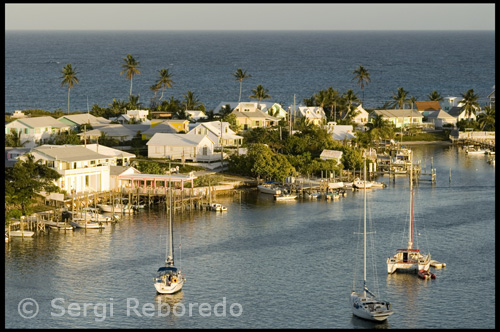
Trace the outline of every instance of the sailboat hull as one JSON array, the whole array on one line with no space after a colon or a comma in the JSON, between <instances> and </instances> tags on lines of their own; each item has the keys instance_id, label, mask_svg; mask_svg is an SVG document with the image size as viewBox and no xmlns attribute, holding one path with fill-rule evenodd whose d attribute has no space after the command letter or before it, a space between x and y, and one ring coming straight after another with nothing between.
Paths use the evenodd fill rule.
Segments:
<instances>
[{"instance_id":1,"label":"sailboat hull","mask_svg":"<svg viewBox=\"0 0 500 332\"><path fill-rule=\"evenodd\" d=\"M166 285L164 282L163 283L159 277L155 281L154 285L157 292L157 293L162 294L172 294L176 293L181 290L183 286L184 281L183 277L179 282L175 283L171 283L170 285Z\"/></svg>"},{"instance_id":2,"label":"sailboat hull","mask_svg":"<svg viewBox=\"0 0 500 332\"><path fill-rule=\"evenodd\" d=\"M390 310L390 304L386 302L376 300L370 297L365 297L359 294L353 292L351 295L351 305L353 314L357 317L372 321L379 322L385 321L389 316L393 314L393 311Z\"/></svg>"},{"instance_id":3,"label":"sailboat hull","mask_svg":"<svg viewBox=\"0 0 500 332\"><path fill-rule=\"evenodd\" d=\"M405 262L402 258L401 252L397 254L390 258L387 258L387 270L388 274L392 274L398 270L402 270L416 272L422 270L428 271L430 268L431 259L430 254L424 256L419 253L409 259L408 258Z\"/></svg>"}]
</instances>

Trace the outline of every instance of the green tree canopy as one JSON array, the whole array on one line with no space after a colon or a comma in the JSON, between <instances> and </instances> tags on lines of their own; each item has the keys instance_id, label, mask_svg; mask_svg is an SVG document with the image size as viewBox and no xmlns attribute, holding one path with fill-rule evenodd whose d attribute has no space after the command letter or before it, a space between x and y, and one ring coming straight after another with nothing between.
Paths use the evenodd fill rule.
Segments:
<instances>
[{"instance_id":1,"label":"green tree canopy","mask_svg":"<svg viewBox=\"0 0 500 332\"><path fill-rule=\"evenodd\" d=\"M125 62L122 66L123 70L120 73L121 75L125 73L126 74L126 78L131 82L129 95L132 95L132 84L133 76L137 74L140 74L139 68L140 68L139 62L135 60L135 59L131 54L127 54L126 58L122 58Z\"/></svg>"},{"instance_id":2,"label":"green tree canopy","mask_svg":"<svg viewBox=\"0 0 500 332\"><path fill-rule=\"evenodd\" d=\"M248 75L246 70L244 71L240 68L238 68L233 75L234 76L236 80L240 82L240 90L238 102L239 104L241 100L242 86L242 81L247 78L250 78L251 76L249 73Z\"/></svg>"},{"instance_id":3,"label":"green tree canopy","mask_svg":"<svg viewBox=\"0 0 500 332\"><path fill-rule=\"evenodd\" d=\"M70 91L74 86L74 84L78 84L79 82L78 78L76 76L77 72L73 70L72 66L71 64L67 64L62 70L62 74L64 74L59 78L63 79L61 83L61 87L67 84L68 86L68 113L69 115L70 105Z\"/></svg>"}]
</instances>

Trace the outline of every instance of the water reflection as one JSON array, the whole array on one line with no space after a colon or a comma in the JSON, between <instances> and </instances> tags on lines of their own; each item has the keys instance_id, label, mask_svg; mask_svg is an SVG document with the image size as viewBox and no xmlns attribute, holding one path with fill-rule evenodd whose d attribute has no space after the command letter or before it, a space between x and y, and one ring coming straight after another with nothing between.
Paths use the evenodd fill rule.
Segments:
<instances>
[{"instance_id":1,"label":"water reflection","mask_svg":"<svg viewBox=\"0 0 500 332\"><path fill-rule=\"evenodd\" d=\"M173 317L177 317L176 312L179 316L184 311L182 307L183 306L175 306L180 303L184 296L183 290L182 290L174 294L157 294L155 297L155 302L157 306L157 312L165 316ZM177 308L177 307L181 307L182 308Z\"/></svg>"},{"instance_id":2,"label":"water reflection","mask_svg":"<svg viewBox=\"0 0 500 332\"><path fill-rule=\"evenodd\" d=\"M379 322L369 321L358 317L353 314L351 319L351 323L354 328L357 329L389 329L390 327L389 320L386 320L382 322Z\"/></svg>"}]
</instances>

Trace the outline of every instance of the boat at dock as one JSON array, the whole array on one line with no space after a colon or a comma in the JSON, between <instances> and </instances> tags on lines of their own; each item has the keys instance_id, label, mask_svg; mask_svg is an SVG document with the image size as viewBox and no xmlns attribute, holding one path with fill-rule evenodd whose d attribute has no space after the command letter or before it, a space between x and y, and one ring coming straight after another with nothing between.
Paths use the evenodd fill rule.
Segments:
<instances>
[{"instance_id":1,"label":"boat at dock","mask_svg":"<svg viewBox=\"0 0 500 332\"><path fill-rule=\"evenodd\" d=\"M35 233L33 231L25 230L16 230L14 231L10 231L9 234L10 237L33 237Z\"/></svg>"},{"instance_id":2,"label":"boat at dock","mask_svg":"<svg viewBox=\"0 0 500 332\"><path fill-rule=\"evenodd\" d=\"M297 196L296 194L283 194L282 192L282 194L274 196L274 200L279 201L289 201L294 200L298 197Z\"/></svg>"},{"instance_id":3,"label":"boat at dock","mask_svg":"<svg viewBox=\"0 0 500 332\"><path fill-rule=\"evenodd\" d=\"M45 221L44 220L44 224L52 229L63 230L74 230L74 227L68 224L63 222Z\"/></svg>"},{"instance_id":4,"label":"boat at dock","mask_svg":"<svg viewBox=\"0 0 500 332\"><path fill-rule=\"evenodd\" d=\"M370 181L357 179L353 181L353 187L359 189L371 189L373 185L374 184Z\"/></svg>"},{"instance_id":5,"label":"boat at dock","mask_svg":"<svg viewBox=\"0 0 500 332\"><path fill-rule=\"evenodd\" d=\"M337 182L329 182L328 185L328 189L333 190L337 189L341 189L345 187L344 182L340 181L335 181Z\"/></svg>"},{"instance_id":6,"label":"boat at dock","mask_svg":"<svg viewBox=\"0 0 500 332\"><path fill-rule=\"evenodd\" d=\"M262 193L275 195L279 195L282 193L282 189L276 183L272 182L266 182L268 183L261 184L257 186L258 190Z\"/></svg>"},{"instance_id":7,"label":"boat at dock","mask_svg":"<svg viewBox=\"0 0 500 332\"><path fill-rule=\"evenodd\" d=\"M466 154L475 154L473 155L480 154L486 154L487 152L487 150L479 148L473 148L467 147L465 150Z\"/></svg>"},{"instance_id":8,"label":"boat at dock","mask_svg":"<svg viewBox=\"0 0 500 332\"><path fill-rule=\"evenodd\" d=\"M373 188L384 188L388 186L383 182L370 181L372 189Z\"/></svg>"},{"instance_id":9,"label":"boat at dock","mask_svg":"<svg viewBox=\"0 0 500 332\"><path fill-rule=\"evenodd\" d=\"M439 262L435 260L431 260L430 262L430 266L434 268L439 269L447 266L445 265L447 264Z\"/></svg>"},{"instance_id":10,"label":"boat at dock","mask_svg":"<svg viewBox=\"0 0 500 332\"><path fill-rule=\"evenodd\" d=\"M219 203L213 203L211 206L211 210L214 211L218 211L222 212L223 211L227 211L227 207L226 207Z\"/></svg>"},{"instance_id":11,"label":"boat at dock","mask_svg":"<svg viewBox=\"0 0 500 332\"><path fill-rule=\"evenodd\" d=\"M103 229L105 228L102 222L97 222L88 220L78 219L74 219L70 221L70 225L76 228L91 229Z\"/></svg>"},{"instance_id":12,"label":"boat at dock","mask_svg":"<svg viewBox=\"0 0 500 332\"><path fill-rule=\"evenodd\" d=\"M132 213L136 210L126 205L118 204L113 205L105 204L97 204L97 205L103 212L116 213Z\"/></svg>"}]
</instances>

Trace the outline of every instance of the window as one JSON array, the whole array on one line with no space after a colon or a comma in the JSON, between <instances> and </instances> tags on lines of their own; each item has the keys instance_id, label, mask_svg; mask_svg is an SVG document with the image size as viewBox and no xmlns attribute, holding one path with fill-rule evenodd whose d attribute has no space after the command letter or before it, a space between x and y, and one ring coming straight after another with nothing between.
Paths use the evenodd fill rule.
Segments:
<instances>
[{"instance_id":1,"label":"window","mask_svg":"<svg viewBox=\"0 0 500 332\"><path fill-rule=\"evenodd\" d=\"M255 121L255 124L257 127L260 126L260 121Z\"/></svg>"},{"instance_id":2,"label":"window","mask_svg":"<svg viewBox=\"0 0 500 332\"><path fill-rule=\"evenodd\" d=\"M207 154L208 156L208 147L206 146L204 146L202 150L202 155L206 156Z\"/></svg>"},{"instance_id":3,"label":"window","mask_svg":"<svg viewBox=\"0 0 500 332\"><path fill-rule=\"evenodd\" d=\"M95 160L91 160L90 163L91 165L95 165Z\"/></svg>"},{"instance_id":4,"label":"window","mask_svg":"<svg viewBox=\"0 0 500 332\"><path fill-rule=\"evenodd\" d=\"M75 161L73 164L73 169L76 169L77 168L77 164Z\"/></svg>"}]
</instances>

